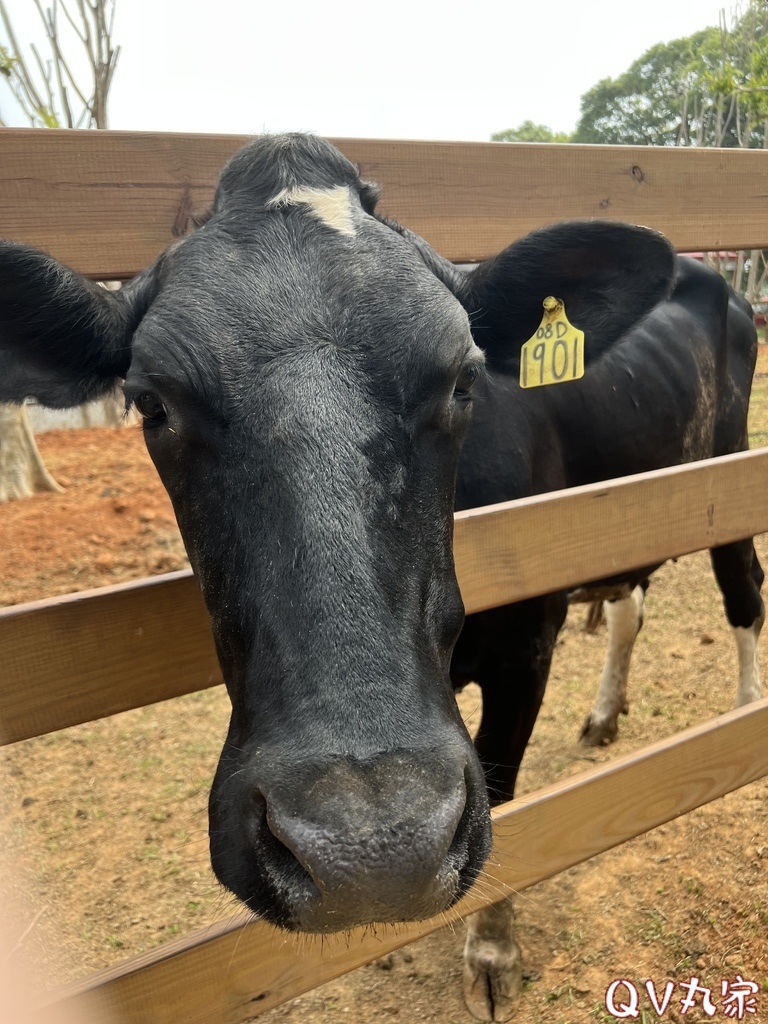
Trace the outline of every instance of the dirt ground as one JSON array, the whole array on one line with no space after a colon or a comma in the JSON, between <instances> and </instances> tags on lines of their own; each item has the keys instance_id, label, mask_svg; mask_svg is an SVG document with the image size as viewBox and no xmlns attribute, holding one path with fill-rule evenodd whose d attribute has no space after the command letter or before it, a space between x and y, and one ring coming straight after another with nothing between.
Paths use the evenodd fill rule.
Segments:
<instances>
[{"instance_id":1,"label":"dirt ground","mask_svg":"<svg viewBox=\"0 0 768 1024\"><path fill-rule=\"evenodd\" d=\"M20 938L13 956L35 966L45 986L72 980L232 913L236 909L214 880L207 862L206 798L228 717L227 697L219 688L14 745L0 752L0 899ZM523 893L516 900L528 978L517 1020L529 1024L586 1024L617 1019L605 1010L605 989L616 977L631 980L640 991L639 1022L657 1021L642 984L697 979L711 990L722 1020L721 980L739 975L760 985L756 1012L745 1019L768 1022L768 781L763 780ZM575 773L729 709L735 691L736 655L705 553L666 566L653 578L633 665L630 714L614 747L594 752L580 748L575 741L595 690L605 643L604 629L594 636L583 633L584 608L573 608L558 645L549 688L521 773L521 793ZM6 605L177 569L187 564L170 507L143 447L139 429L52 432L38 437L44 460L66 491L0 507L0 604ZM467 1023L470 1019L461 999L460 958L464 928L460 924L412 945L259 1018L301 1024ZM682 1016L679 986L663 1019L690 1022L714 1019L697 1006ZM461 697L462 710L469 718L479 710L479 693L471 686ZM768 416L768 401L756 411L755 433L762 435ZM768 376L768 358L761 352L761 380ZM759 539L761 559L768 563L768 547Z\"/></svg>"}]
</instances>

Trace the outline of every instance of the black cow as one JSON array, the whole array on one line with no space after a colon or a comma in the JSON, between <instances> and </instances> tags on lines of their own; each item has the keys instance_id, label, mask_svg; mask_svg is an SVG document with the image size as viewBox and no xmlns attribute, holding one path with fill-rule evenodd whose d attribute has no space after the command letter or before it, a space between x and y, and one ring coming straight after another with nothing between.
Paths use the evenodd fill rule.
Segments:
<instances>
[{"instance_id":1,"label":"black cow","mask_svg":"<svg viewBox=\"0 0 768 1024\"><path fill-rule=\"evenodd\" d=\"M11 242L0 245L0 401L36 400L59 408L96 397L124 378L127 401L141 412L148 449L169 492L207 607L234 711L210 799L211 856L218 878L259 915L285 928L317 932L431 916L456 902L476 878L490 847L486 781L494 801L511 797L518 765L538 710L566 600L562 593L472 617L451 656L463 619L451 552L453 505L467 507L742 447L753 343L740 308L719 279L700 268L675 269L675 255L662 237L645 229L605 222L562 224L531 235L464 277L419 239L375 214L376 192L329 143L292 135L259 139L235 156L222 175L209 221L116 295L103 290L39 252ZM506 1014L521 975L509 904L474 917L467 948L469 1004L479 1013ZM537 329L545 296L561 298L572 322L587 333L584 380L523 393L516 382L520 345ZM722 549L719 574L733 625L756 632L762 614L752 545ZM472 677L483 686L485 710L476 755L456 709L449 676L458 687ZM474 405L474 422L460 463L459 456Z\"/></svg>"},{"instance_id":2,"label":"black cow","mask_svg":"<svg viewBox=\"0 0 768 1024\"><path fill-rule=\"evenodd\" d=\"M530 266L527 250L546 236L563 253L570 243L557 241L557 228L529 236L454 285L466 308L473 310L472 331L485 352L490 375L477 383L472 424L460 458L456 507L463 509L747 449L747 410L758 345L750 306L713 271L690 259L679 260L670 297L588 363L584 378L561 385L523 391L518 384L520 343L534 333L539 311L530 312L525 326L517 327L517 296L543 296L534 276L520 291L498 301L508 264ZM494 802L512 798L518 769L543 696L555 640L566 614L567 594L559 593L469 617L455 648L451 674L456 687L474 679L483 689L483 716L476 744ZM619 713L626 710L626 683L632 646L641 625L646 579L657 565L585 587L581 596L610 596L605 605L609 628L609 653L596 703L582 729L582 738L594 744L613 740ZM522 983L519 949L514 938L511 904L502 903L471 918L465 954L465 991L471 1009L479 1016L506 1021ZM711 550L712 564L737 644L739 667L737 705L761 697L756 645L765 614L760 592L764 576L751 539ZM598 290L565 302L576 325L583 315L576 302L593 302ZM444 278L451 271L441 262Z\"/></svg>"}]
</instances>

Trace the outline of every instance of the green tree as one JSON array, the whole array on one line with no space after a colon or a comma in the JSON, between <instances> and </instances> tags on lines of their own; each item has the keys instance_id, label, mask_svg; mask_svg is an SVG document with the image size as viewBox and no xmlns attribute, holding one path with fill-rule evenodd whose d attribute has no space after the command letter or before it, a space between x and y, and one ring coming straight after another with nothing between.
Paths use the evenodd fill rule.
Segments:
<instances>
[{"instance_id":1,"label":"green tree","mask_svg":"<svg viewBox=\"0 0 768 1024\"><path fill-rule=\"evenodd\" d=\"M692 136L696 114L700 109L703 85L701 74L706 59L704 54L719 43L718 29L703 29L689 37L666 44L659 43L644 53L620 77L603 79L584 94L581 101L581 115L574 134L574 142L597 144L657 145L679 145Z\"/></svg>"},{"instance_id":2,"label":"green tree","mask_svg":"<svg viewBox=\"0 0 768 1024\"><path fill-rule=\"evenodd\" d=\"M766 124L768 120L768 4L763 0L751 0L744 14L735 18L731 28L726 27L724 11L721 15L719 52L702 72L705 95L709 101L710 125L714 145L726 145L722 140L729 135L734 138L737 145L743 148L768 147Z\"/></svg>"},{"instance_id":3,"label":"green tree","mask_svg":"<svg viewBox=\"0 0 768 1024\"><path fill-rule=\"evenodd\" d=\"M572 141L570 133L556 132L545 125L535 123L530 120L525 120L516 128L508 129L492 134L491 141L500 142L556 143L567 143Z\"/></svg>"},{"instance_id":4,"label":"green tree","mask_svg":"<svg viewBox=\"0 0 768 1024\"><path fill-rule=\"evenodd\" d=\"M651 47L617 78L602 79L582 97L580 118L573 138L573 142L639 145L687 146L762 147L765 140L765 122L768 118L768 4L763 0L752 0L742 15L738 12L729 28L722 12L720 26L702 29L690 36Z\"/></svg>"}]
</instances>

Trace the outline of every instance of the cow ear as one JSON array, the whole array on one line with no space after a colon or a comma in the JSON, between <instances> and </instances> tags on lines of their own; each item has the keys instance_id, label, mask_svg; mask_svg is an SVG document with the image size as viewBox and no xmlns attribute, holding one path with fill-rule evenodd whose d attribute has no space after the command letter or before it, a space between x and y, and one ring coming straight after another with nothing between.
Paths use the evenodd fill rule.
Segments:
<instances>
[{"instance_id":1,"label":"cow ear","mask_svg":"<svg viewBox=\"0 0 768 1024\"><path fill-rule=\"evenodd\" d=\"M676 268L675 252L663 236L653 230L609 221L563 223L537 231L512 244L500 254L480 265L468 275L460 298L471 317L473 333L478 344L486 350L490 360L518 360L521 345L534 335L543 317L542 301L549 295L563 301L568 321L585 333L585 360L587 364L608 348L670 293Z\"/></svg>"},{"instance_id":2,"label":"cow ear","mask_svg":"<svg viewBox=\"0 0 768 1024\"><path fill-rule=\"evenodd\" d=\"M50 407L70 407L101 396L113 388L126 373L130 362L132 334L147 304L145 281L113 294L38 250L16 243L0 242L0 402L20 402L30 397Z\"/></svg>"}]
</instances>

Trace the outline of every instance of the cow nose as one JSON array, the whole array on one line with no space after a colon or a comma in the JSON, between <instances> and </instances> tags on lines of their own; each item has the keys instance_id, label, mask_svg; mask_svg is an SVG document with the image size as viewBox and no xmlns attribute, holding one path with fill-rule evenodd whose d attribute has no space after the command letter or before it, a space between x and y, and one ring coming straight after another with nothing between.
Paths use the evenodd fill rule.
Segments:
<instances>
[{"instance_id":1,"label":"cow nose","mask_svg":"<svg viewBox=\"0 0 768 1024\"><path fill-rule=\"evenodd\" d=\"M455 902L459 894L459 877L465 861L465 843L459 840L467 796L463 765L456 765L453 771L436 772L434 759L429 765L412 756L389 755L372 763L341 762L299 773L307 782L297 788L295 773L290 786L275 783L263 789L264 826L275 839L262 846L262 853L271 845L271 860L282 859L281 874L292 881L292 926L304 931L334 931L363 923L413 920L433 915ZM305 872L305 884L296 885L296 861ZM285 853L276 853L276 838Z\"/></svg>"}]
</instances>

